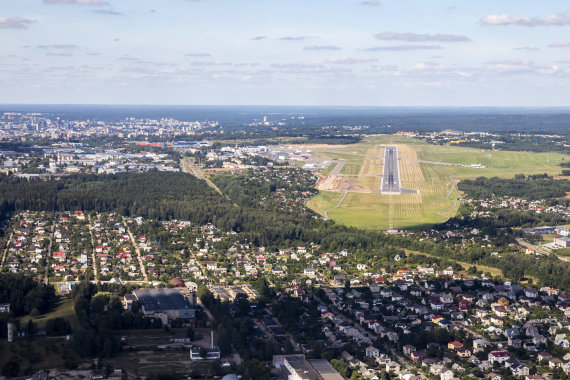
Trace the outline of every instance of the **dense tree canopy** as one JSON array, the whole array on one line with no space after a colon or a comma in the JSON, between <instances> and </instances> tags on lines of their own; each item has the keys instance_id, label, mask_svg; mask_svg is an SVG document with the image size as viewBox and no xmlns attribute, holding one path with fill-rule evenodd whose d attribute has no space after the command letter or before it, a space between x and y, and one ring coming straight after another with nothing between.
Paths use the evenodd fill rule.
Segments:
<instances>
[{"instance_id":1,"label":"dense tree canopy","mask_svg":"<svg viewBox=\"0 0 570 380\"><path fill-rule=\"evenodd\" d=\"M530 176L518 175L512 179L507 179L479 177L474 180L463 180L458 184L458 189L466 194L467 198L480 199L488 199L494 197L521 197L528 200L549 199L553 198L564 197L570 190L570 181L566 180L552 180L547 175L535 176Z\"/></svg>"}]
</instances>

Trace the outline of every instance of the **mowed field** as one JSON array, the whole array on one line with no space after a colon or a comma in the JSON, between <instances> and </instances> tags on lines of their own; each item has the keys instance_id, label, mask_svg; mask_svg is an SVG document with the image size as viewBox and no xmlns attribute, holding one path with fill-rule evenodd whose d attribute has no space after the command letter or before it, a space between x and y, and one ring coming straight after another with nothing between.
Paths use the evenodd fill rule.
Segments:
<instances>
[{"instance_id":1,"label":"mowed field","mask_svg":"<svg viewBox=\"0 0 570 380\"><path fill-rule=\"evenodd\" d=\"M340 175L346 175L348 180L354 183L355 187L348 190L347 195L340 207L334 209L345 190L323 192L308 202L308 206L323 215L327 209L329 218L346 225L371 229L412 228L442 222L455 215L460 204L457 200L460 196L456 187L456 181L465 178L475 178L479 176L511 178L517 173L532 174L543 173L556 174L562 171L558 164L568 158L561 154L551 153L513 152L484 150L445 145L441 146L429 145L419 140L389 136L373 136L358 144L340 147L330 146L313 153L321 157L340 160L345 162ZM418 194L383 195L379 193L383 163L384 150L381 145L396 145L398 149L401 184L403 188L419 190ZM428 161L467 165L477 164L490 167L477 169L419 162Z\"/></svg>"}]
</instances>

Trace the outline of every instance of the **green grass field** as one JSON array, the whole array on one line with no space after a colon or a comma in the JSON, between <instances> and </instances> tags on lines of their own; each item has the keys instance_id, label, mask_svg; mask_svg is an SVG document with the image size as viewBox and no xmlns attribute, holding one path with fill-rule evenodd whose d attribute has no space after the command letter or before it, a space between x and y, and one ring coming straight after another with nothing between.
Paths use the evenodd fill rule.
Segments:
<instances>
[{"instance_id":1,"label":"green grass field","mask_svg":"<svg viewBox=\"0 0 570 380\"><path fill-rule=\"evenodd\" d=\"M315 152L319 156L330 159L335 158L346 162L340 174L361 174L356 179L356 185L363 190L378 190L380 186L380 178L371 176L381 172L381 149L373 149L380 145L395 144L399 146L400 168L402 187L419 190L421 194L384 195L373 193L349 192L341 206L329 212L329 217L338 222L351 226L374 229L401 228L413 228L444 221L456 214L460 202L456 200L461 195L453 185L455 180L482 176L493 177L511 178L518 173L531 174L546 173L556 175L563 169L557 165L567 158L563 154L482 150L448 145L430 145L420 140L387 135L370 137L360 143L348 146L332 147L325 152ZM323 192L306 204L317 212L323 214L325 210L335 206L342 195L340 192ZM489 168L468 168L417 162L420 160L468 165L478 164Z\"/></svg>"},{"instance_id":2,"label":"green grass field","mask_svg":"<svg viewBox=\"0 0 570 380\"><path fill-rule=\"evenodd\" d=\"M563 154L557 153L543 153L482 150L478 149L453 146L437 146L424 144L415 146L419 158L425 160L462 164L466 165L477 164L488 166L488 168L478 169L455 167L449 167L450 172L460 178L474 178L480 176L492 177L511 178L517 173L530 174L539 174L544 173L553 174L560 174L562 169L558 164L565 161L568 157Z\"/></svg>"},{"instance_id":3,"label":"green grass field","mask_svg":"<svg viewBox=\"0 0 570 380\"><path fill-rule=\"evenodd\" d=\"M60 300L57 304L55 309L45 314L41 315L36 319L33 319L33 322L37 324L37 327L44 328L48 320L53 319L60 317L65 319L70 322L73 329L74 329L78 326L78 322L73 305L73 300L65 298ZM26 325L31 317L29 315L19 319L22 326Z\"/></svg>"},{"instance_id":4,"label":"green grass field","mask_svg":"<svg viewBox=\"0 0 570 380\"><path fill-rule=\"evenodd\" d=\"M384 195L377 193L349 193L340 207L329 212L329 217L346 225L364 228L384 229L401 227L410 228L441 222L447 219L448 215L441 215L437 213L452 207L453 201L445 200L451 186L447 174L439 168L430 167L422 165L425 180L415 185L422 185L410 188L420 189L421 194ZM358 180L379 180L375 178L363 177ZM379 189L379 181L375 188ZM457 209L452 209L452 215ZM457 195L452 192L452 197ZM331 199L330 194L327 199Z\"/></svg>"},{"instance_id":5,"label":"green grass field","mask_svg":"<svg viewBox=\"0 0 570 380\"><path fill-rule=\"evenodd\" d=\"M358 164L348 163L344 165L340 172L342 174L355 175L359 174L360 171L362 167L362 165Z\"/></svg>"},{"instance_id":6,"label":"green grass field","mask_svg":"<svg viewBox=\"0 0 570 380\"><path fill-rule=\"evenodd\" d=\"M323 215L325 211L337 205L338 202L342 196L342 193L336 192L323 191L316 197L314 197L307 201L307 206L315 211L320 214Z\"/></svg>"},{"instance_id":7,"label":"green grass field","mask_svg":"<svg viewBox=\"0 0 570 380\"><path fill-rule=\"evenodd\" d=\"M339 163L334 162L330 164L327 167L322 170L321 169L321 174L325 176L329 176L332 171L338 164ZM304 162L299 162L299 165L297 166L301 166L305 164Z\"/></svg>"}]
</instances>

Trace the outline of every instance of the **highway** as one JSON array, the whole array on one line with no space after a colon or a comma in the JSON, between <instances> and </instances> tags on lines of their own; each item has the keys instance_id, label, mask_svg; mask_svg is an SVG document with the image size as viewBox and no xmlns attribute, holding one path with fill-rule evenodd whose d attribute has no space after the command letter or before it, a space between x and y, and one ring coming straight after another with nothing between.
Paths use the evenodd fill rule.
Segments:
<instances>
[{"instance_id":1,"label":"highway","mask_svg":"<svg viewBox=\"0 0 570 380\"><path fill-rule=\"evenodd\" d=\"M386 146L385 149L384 164L382 181L381 190L382 194L401 194L400 186L399 169L398 165L397 148L394 146Z\"/></svg>"}]
</instances>

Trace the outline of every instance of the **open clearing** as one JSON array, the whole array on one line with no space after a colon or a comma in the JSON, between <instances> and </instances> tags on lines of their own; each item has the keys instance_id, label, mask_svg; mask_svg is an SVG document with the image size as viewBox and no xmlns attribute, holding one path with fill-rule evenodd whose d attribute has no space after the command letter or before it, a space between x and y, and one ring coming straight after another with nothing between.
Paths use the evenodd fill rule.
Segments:
<instances>
[{"instance_id":1,"label":"open clearing","mask_svg":"<svg viewBox=\"0 0 570 380\"><path fill-rule=\"evenodd\" d=\"M370 137L358 144L338 146L329 145L304 146L311 149L313 154L321 159L335 160L331 167L341 166L333 181L327 176L332 173L332 168L320 173L323 177L319 189L326 190L308 202L308 206L322 215L327 209L329 218L346 225L370 229L413 228L443 222L456 214L460 204L456 181L466 178L475 178L481 176L511 178L517 173L532 174L546 173L551 174L558 174L562 171L558 164L564 161L564 155L555 153L514 152L485 150L446 145L430 145L420 140L386 135ZM401 188L418 190L418 194L383 195L379 193L383 168L384 145L394 145L398 148ZM488 168L476 168L450 165L482 165ZM338 208L334 208L346 191L346 197Z\"/></svg>"},{"instance_id":2,"label":"open clearing","mask_svg":"<svg viewBox=\"0 0 570 380\"><path fill-rule=\"evenodd\" d=\"M78 322L76 314L74 308L73 304L73 300L69 298L64 298L59 300L54 309L49 312L45 314L40 315L37 319L33 319L33 321L37 326L44 329L48 320L53 319L60 317L65 319L70 322L72 329L78 328ZM21 318L20 321L21 326L26 326L31 317L28 315Z\"/></svg>"}]
</instances>

